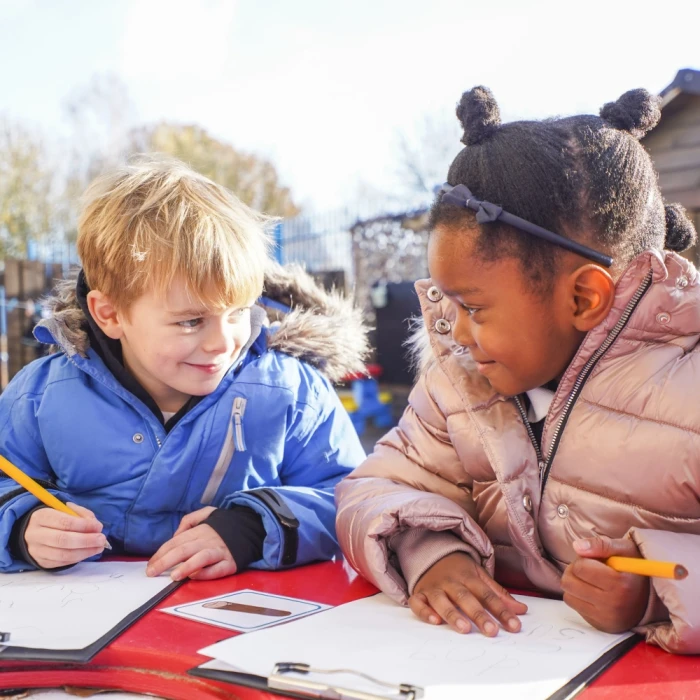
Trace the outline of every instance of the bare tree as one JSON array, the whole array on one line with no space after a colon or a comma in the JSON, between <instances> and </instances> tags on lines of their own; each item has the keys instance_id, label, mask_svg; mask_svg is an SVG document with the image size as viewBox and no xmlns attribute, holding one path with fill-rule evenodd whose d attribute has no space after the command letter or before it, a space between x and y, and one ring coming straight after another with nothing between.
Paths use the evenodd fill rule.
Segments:
<instances>
[{"instance_id":1,"label":"bare tree","mask_svg":"<svg viewBox=\"0 0 700 700\"><path fill-rule=\"evenodd\" d=\"M37 132L3 117L0 121L0 254L5 255L27 255L29 241L41 239L49 233L52 224L54 184L52 172L43 139Z\"/></svg>"},{"instance_id":2,"label":"bare tree","mask_svg":"<svg viewBox=\"0 0 700 700\"><path fill-rule=\"evenodd\" d=\"M432 198L436 187L438 187L445 181L449 165L461 148L460 135L456 118L449 119L435 116L425 116L411 135L402 132L398 137L396 174L404 191L425 201Z\"/></svg>"},{"instance_id":3,"label":"bare tree","mask_svg":"<svg viewBox=\"0 0 700 700\"><path fill-rule=\"evenodd\" d=\"M153 151L169 154L189 164L192 168L231 190L248 205L267 214L288 217L296 215L300 210L293 201L289 189L281 185L277 172L272 163L255 155L237 150L232 145L214 138L204 129L196 125L182 125L163 123L154 126L137 128L131 135L131 151Z\"/></svg>"},{"instance_id":4,"label":"bare tree","mask_svg":"<svg viewBox=\"0 0 700 700\"><path fill-rule=\"evenodd\" d=\"M136 122L136 109L122 80L113 74L97 74L88 83L73 90L64 103L64 109L70 128L70 140L61 159L62 167L58 169L62 184L62 191L57 206L57 221L67 240L74 240L76 235L78 204L79 197L93 178L101 172L126 160L131 147L130 132Z\"/></svg>"}]
</instances>

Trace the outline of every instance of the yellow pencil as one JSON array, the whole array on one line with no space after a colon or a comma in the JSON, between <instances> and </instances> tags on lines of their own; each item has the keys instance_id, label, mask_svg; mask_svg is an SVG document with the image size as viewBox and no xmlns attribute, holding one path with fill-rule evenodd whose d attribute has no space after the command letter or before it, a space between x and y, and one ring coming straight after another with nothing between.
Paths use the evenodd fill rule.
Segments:
<instances>
[{"instance_id":1,"label":"yellow pencil","mask_svg":"<svg viewBox=\"0 0 700 700\"><path fill-rule=\"evenodd\" d=\"M0 454L0 470L41 501L44 505L74 517L82 517L27 475ZM111 547L107 541L105 547L111 550Z\"/></svg>"},{"instance_id":2,"label":"yellow pencil","mask_svg":"<svg viewBox=\"0 0 700 700\"><path fill-rule=\"evenodd\" d=\"M675 563L650 560L639 558L631 558L618 556L614 556L607 559L605 563L616 571L624 573L631 573L644 576L674 579L679 580L685 579L689 573L684 566Z\"/></svg>"}]
</instances>

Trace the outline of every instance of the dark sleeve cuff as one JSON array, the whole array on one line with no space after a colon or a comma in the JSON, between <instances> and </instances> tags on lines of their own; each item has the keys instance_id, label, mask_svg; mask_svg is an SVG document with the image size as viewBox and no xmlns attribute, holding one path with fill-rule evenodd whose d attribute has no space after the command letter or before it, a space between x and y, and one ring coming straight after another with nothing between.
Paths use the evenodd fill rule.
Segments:
<instances>
[{"instance_id":1,"label":"dark sleeve cuff","mask_svg":"<svg viewBox=\"0 0 700 700\"><path fill-rule=\"evenodd\" d=\"M49 571L59 571L70 568L75 565L72 564L48 569L37 563L31 556L28 551L25 538L25 534L30 519L34 512L47 506L42 505L38 505L19 518L15 523L10 534L8 546L11 556L15 559L21 560L40 570Z\"/></svg>"},{"instance_id":2,"label":"dark sleeve cuff","mask_svg":"<svg viewBox=\"0 0 700 700\"><path fill-rule=\"evenodd\" d=\"M263 558L263 546L266 535L262 517L252 509L242 505L235 505L230 508L218 508L212 512L204 522L215 530L224 542L236 563L239 572L245 569L252 563Z\"/></svg>"}]
</instances>

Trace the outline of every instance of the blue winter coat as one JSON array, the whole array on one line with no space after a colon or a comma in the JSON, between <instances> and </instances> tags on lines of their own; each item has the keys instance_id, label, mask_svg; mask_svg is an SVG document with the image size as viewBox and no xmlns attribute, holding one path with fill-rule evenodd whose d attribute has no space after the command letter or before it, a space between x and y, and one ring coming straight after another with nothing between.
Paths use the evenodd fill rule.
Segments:
<instances>
[{"instance_id":1,"label":"blue winter coat","mask_svg":"<svg viewBox=\"0 0 700 700\"><path fill-rule=\"evenodd\" d=\"M200 400L167 434L161 422L144 403L118 383L97 354L65 330L63 317L75 319L75 308L69 313L57 314L48 327L62 330L42 339L61 342L64 351L31 363L20 372L0 396L0 453L32 477L52 483L52 493L92 510L104 526L104 533L115 548L136 555L150 556L172 536L183 516L204 506L244 505L261 514L266 532L262 558L251 566L267 570L333 557L337 551L333 492L335 484L363 460L365 455L349 419L328 379L311 365L287 353L306 356L317 365L329 365L337 376L344 370L332 358L334 343L330 337L313 338L303 312L290 315L291 326L262 331L239 365L230 370L214 393ZM28 568L26 562L11 558L7 542L15 521L38 504L37 499L6 478L0 480L0 571L5 572ZM288 510L299 521L295 557L283 559L284 529L278 510ZM326 317L325 329L343 343L348 317ZM260 487L271 487L265 500L254 496ZM319 357L317 349L326 342L328 355ZM339 309L333 297L330 311ZM275 495L282 501L275 508ZM288 351L275 349L276 343Z\"/></svg>"}]
</instances>

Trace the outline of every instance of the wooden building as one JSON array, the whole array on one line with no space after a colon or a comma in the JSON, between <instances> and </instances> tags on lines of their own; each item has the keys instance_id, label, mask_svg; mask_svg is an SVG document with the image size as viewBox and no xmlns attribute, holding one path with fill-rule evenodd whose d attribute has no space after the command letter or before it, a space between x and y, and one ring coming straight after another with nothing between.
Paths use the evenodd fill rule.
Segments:
<instances>
[{"instance_id":1,"label":"wooden building","mask_svg":"<svg viewBox=\"0 0 700 700\"><path fill-rule=\"evenodd\" d=\"M662 115L658 126L642 141L653 160L659 175L659 184L666 201L679 203L684 206L700 233L700 70L684 69L679 71L672 83L661 92ZM700 261L700 251L697 246L688 255L697 265Z\"/></svg>"}]
</instances>

